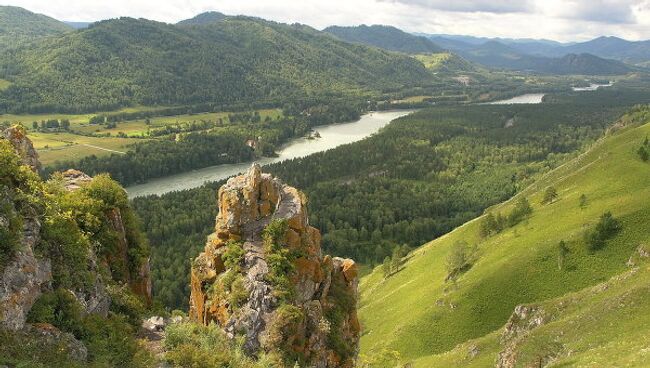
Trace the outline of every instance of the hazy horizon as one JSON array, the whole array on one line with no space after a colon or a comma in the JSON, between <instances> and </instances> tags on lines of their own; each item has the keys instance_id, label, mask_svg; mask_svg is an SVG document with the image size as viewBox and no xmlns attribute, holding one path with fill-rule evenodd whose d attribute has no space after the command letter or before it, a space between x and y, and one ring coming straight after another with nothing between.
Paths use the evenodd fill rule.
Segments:
<instances>
[{"instance_id":1,"label":"hazy horizon","mask_svg":"<svg viewBox=\"0 0 650 368\"><path fill-rule=\"evenodd\" d=\"M466 0L452 2L437 0L363 0L351 1L335 0L326 2L313 0L298 1L290 0L275 1L271 3L260 0L246 0L237 2L198 0L179 0L167 1L163 4L148 0L115 0L111 2L72 0L56 0L45 2L38 0L1 0L0 5L17 6L67 22L92 22L125 16L174 23L207 11L216 11L231 15L247 15L285 23L302 23L320 29L333 25L348 26L380 24L393 26L412 33L462 35L491 38L542 39L563 42L582 42L602 36L614 36L633 41L650 39L650 0L569 0L531 0L515 1L511 0L473 1Z\"/></svg>"}]
</instances>

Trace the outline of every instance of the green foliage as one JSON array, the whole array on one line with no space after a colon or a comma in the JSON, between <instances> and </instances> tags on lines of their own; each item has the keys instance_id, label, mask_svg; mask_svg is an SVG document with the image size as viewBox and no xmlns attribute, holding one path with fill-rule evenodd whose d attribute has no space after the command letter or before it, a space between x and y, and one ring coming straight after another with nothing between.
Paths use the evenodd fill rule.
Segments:
<instances>
[{"instance_id":1,"label":"green foliage","mask_svg":"<svg viewBox=\"0 0 650 368\"><path fill-rule=\"evenodd\" d=\"M519 223L532 214L533 210L529 202L526 197L522 197L516 202L514 207L507 217L507 221L509 226L513 226Z\"/></svg>"},{"instance_id":2,"label":"green foliage","mask_svg":"<svg viewBox=\"0 0 650 368\"><path fill-rule=\"evenodd\" d=\"M138 296L133 293L127 285L109 285L107 288L107 292L111 299L110 311L119 315L122 315L129 324L135 329L140 327L146 311L143 301Z\"/></svg>"},{"instance_id":3,"label":"green foliage","mask_svg":"<svg viewBox=\"0 0 650 368\"><path fill-rule=\"evenodd\" d=\"M266 368L277 367L269 357L260 356L256 362L245 356L241 350L241 346L227 338L221 328L213 324L208 326L191 323L170 324L166 329L166 337L164 344L166 350L165 359L174 366L193 368L215 368L228 367L251 368Z\"/></svg>"},{"instance_id":4,"label":"green foliage","mask_svg":"<svg viewBox=\"0 0 650 368\"><path fill-rule=\"evenodd\" d=\"M20 157L15 152L10 143L4 139L0 139L0 193L4 194L0 200L0 271L4 270L5 265L11 260L16 250L18 250L25 217L32 216L35 211L40 211L42 206L42 185L38 177L29 167L22 165ZM23 128L21 133L25 133Z\"/></svg>"},{"instance_id":5,"label":"green foliage","mask_svg":"<svg viewBox=\"0 0 650 368\"><path fill-rule=\"evenodd\" d=\"M59 288L54 291L41 295L32 308L28 316L28 323L49 323L61 330L72 334L83 342L88 349L88 367L109 367L113 366L128 367L149 367L154 360L137 344L134 327L126 322L126 318L119 314L111 315L105 318L92 314L83 316L81 307L70 291ZM124 310L123 300L116 300L119 311L112 309L118 313ZM73 366L74 362L61 363L61 366ZM33 338L31 344L38 343L38 338ZM136 325L140 325L140 319Z\"/></svg>"},{"instance_id":6,"label":"green foliage","mask_svg":"<svg viewBox=\"0 0 650 368\"><path fill-rule=\"evenodd\" d=\"M466 241L460 240L454 243L446 260L446 265L447 275L445 280L455 280L463 273L471 268L478 258L478 248L475 246L471 248Z\"/></svg>"},{"instance_id":7,"label":"green foliage","mask_svg":"<svg viewBox=\"0 0 650 368\"><path fill-rule=\"evenodd\" d=\"M561 240L558 244L558 268L559 270L563 270L565 266L564 267L566 259L570 252L570 250L564 240Z\"/></svg>"},{"instance_id":8,"label":"green foliage","mask_svg":"<svg viewBox=\"0 0 650 368\"><path fill-rule=\"evenodd\" d=\"M646 146L642 146L636 151L643 162L647 162L650 158L650 152L649 154L648 149Z\"/></svg>"},{"instance_id":9,"label":"green foliage","mask_svg":"<svg viewBox=\"0 0 650 368\"><path fill-rule=\"evenodd\" d=\"M426 83L432 78L419 62L411 58L377 49L343 42L304 25L287 25L246 17L231 17L226 20L197 27L183 27L141 19L123 18L97 22L85 29L31 44L0 57L0 77L13 83L0 94L0 110L44 112L53 110L78 111L109 111L122 106L141 105L182 105L211 103L216 106L261 102L275 105L295 96L344 95L373 92Z\"/></svg>"},{"instance_id":10,"label":"green foliage","mask_svg":"<svg viewBox=\"0 0 650 368\"><path fill-rule=\"evenodd\" d=\"M587 94L549 95L549 102L539 105L490 106L484 105L443 106L426 109L394 121L376 134L362 141L306 157L268 166L268 170L289 184L303 190L310 199L310 224L323 232L323 249L328 253L351 258L365 264L378 264L391 255L394 247L404 243L413 248L442 235L483 213L485 209L510 197L545 173L574 156L577 150L589 144L601 135L608 123L619 117L626 107L650 99L648 92L622 88L612 92L604 90ZM214 182L200 188L157 196L136 198L133 202L152 244L156 244L152 258L155 294L170 307L186 306L190 294L186 283L189 273L188 259L196 257L213 225L217 210L214 201L217 189L224 182ZM503 211L491 211L499 224L508 225L498 217L508 213ZM509 129L503 126L514 115L519 123Z\"/></svg>"},{"instance_id":11,"label":"green foliage","mask_svg":"<svg viewBox=\"0 0 650 368\"><path fill-rule=\"evenodd\" d=\"M411 362L414 367L494 367L496 355L504 349L501 339L503 328L518 304L543 305L545 323L530 334L542 339L524 337L526 350L519 350L520 344L516 343L522 365L535 365L535 355L560 342L564 347L556 364L567 366L606 365L613 361L635 367L643 367L646 360L638 350L648 332L647 313L643 312L650 300L647 288L647 264L639 255L639 244L649 244L650 234L645 230L650 222L650 203L644 199L650 195L650 171L638 169L643 167L635 153L640 139L650 132L650 124L627 127L608 135L581 155L543 176L515 198L490 209L490 213L508 213L520 196L541 199L547 187L553 185L562 195L553 206L535 206L525 225L505 230L486 238L479 238L480 220L469 222L443 237L437 238L414 252L401 272L385 280L379 268L361 280L360 318L366 332L361 338L361 355L373 356L385 350L399 351L402 360L389 366ZM445 259L458 239L479 245L481 259L459 279L457 289L443 282L446 274ZM609 209L622 227L598 252L589 252L580 237L589 218L596 220ZM570 250L560 271L558 266L559 244L563 239ZM615 288L599 284L610 279L627 285ZM586 193L590 205L581 209L578 205L580 196ZM636 266L632 272L626 264L631 257ZM580 290L580 298L573 294L563 295ZM633 282L634 289L627 288Z\"/></svg>"},{"instance_id":12,"label":"green foliage","mask_svg":"<svg viewBox=\"0 0 650 368\"><path fill-rule=\"evenodd\" d=\"M481 219L479 229L479 235L483 238L499 233L505 229L516 225L532 214L533 210L529 202L526 197L520 197L515 204L513 209L505 216L499 213L495 216L491 213L489 213Z\"/></svg>"},{"instance_id":13,"label":"green foliage","mask_svg":"<svg viewBox=\"0 0 650 368\"><path fill-rule=\"evenodd\" d=\"M284 242L288 226L286 219L273 219L263 231L262 236L264 243L269 271L265 278L274 285L274 295L282 302L287 302L292 299L294 292L292 284L289 278L295 270L295 266L293 262L296 257Z\"/></svg>"},{"instance_id":14,"label":"green foliage","mask_svg":"<svg viewBox=\"0 0 650 368\"><path fill-rule=\"evenodd\" d=\"M385 278L389 277L392 274L391 259L389 256L386 256L382 264L382 272Z\"/></svg>"},{"instance_id":15,"label":"green foliage","mask_svg":"<svg viewBox=\"0 0 650 368\"><path fill-rule=\"evenodd\" d=\"M426 38L421 36L416 36L402 31L394 27L381 25L374 25L370 26L362 25L361 26L351 27L332 26L325 29L324 31L332 34L343 40L354 43L364 44L381 48L388 50L414 54L415 53L432 53L441 52L442 49Z\"/></svg>"},{"instance_id":16,"label":"green foliage","mask_svg":"<svg viewBox=\"0 0 650 368\"><path fill-rule=\"evenodd\" d=\"M129 275L137 275L141 266L149 258L149 243L140 230L140 225L128 202L124 189L106 175L99 175L90 182L84 185L78 190L70 192L63 189L60 176L55 176L48 182L49 200L43 227L43 237L38 249L42 254L46 254L53 260L52 265L55 284L63 287L82 288L92 284L95 276L88 267L88 258L91 251L101 258L105 259L114 280L124 282L131 281ZM116 221L121 221L124 226L126 243L123 242L113 225ZM127 259L117 256L126 251Z\"/></svg>"},{"instance_id":17,"label":"green foliage","mask_svg":"<svg viewBox=\"0 0 650 368\"><path fill-rule=\"evenodd\" d=\"M84 317L82 341L88 349L90 366L105 367L126 367L130 368L149 367L153 367L155 361L148 351L142 346L138 342L135 337L135 330L120 316L110 315L106 319L92 314Z\"/></svg>"},{"instance_id":18,"label":"green foliage","mask_svg":"<svg viewBox=\"0 0 650 368\"><path fill-rule=\"evenodd\" d=\"M607 211L600 218L597 224L593 228L586 231L584 237L588 250L595 251L604 247L606 241L616 235L622 228L622 226L618 220L614 218L611 212Z\"/></svg>"},{"instance_id":19,"label":"green foliage","mask_svg":"<svg viewBox=\"0 0 650 368\"><path fill-rule=\"evenodd\" d=\"M267 351L279 351L282 358L287 366L296 361L303 363L300 358L303 354L297 354L292 348L292 343L295 340L290 337L296 337L300 334L299 327L304 324L305 318L304 312L298 307L290 304L282 304L276 311L273 319L266 332L264 339L264 349Z\"/></svg>"},{"instance_id":20,"label":"green foliage","mask_svg":"<svg viewBox=\"0 0 650 368\"><path fill-rule=\"evenodd\" d=\"M356 308L356 296L352 294L350 288L345 284L345 280L341 277L338 278L333 278L330 287L329 295L328 299L332 302L330 306L325 309L325 316L330 325L327 342L328 346L336 352L343 361L354 356L354 347L344 341L341 329L344 325L346 316L351 315Z\"/></svg>"},{"instance_id":21,"label":"green foliage","mask_svg":"<svg viewBox=\"0 0 650 368\"><path fill-rule=\"evenodd\" d=\"M232 269L238 272L241 268L241 263L243 262L245 251L242 246L243 245L241 242L233 241L229 241L226 245L226 250L223 254L222 257L224 264L227 268Z\"/></svg>"},{"instance_id":22,"label":"green foliage","mask_svg":"<svg viewBox=\"0 0 650 368\"><path fill-rule=\"evenodd\" d=\"M77 338L81 338L83 334L83 330L82 309L72 292L59 288L54 291L42 294L37 300L28 314L27 319L28 323L48 323L58 328L63 331L71 333Z\"/></svg>"},{"instance_id":23,"label":"green foliage","mask_svg":"<svg viewBox=\"0 0 650 368\"><path fill-rule=\"evenodd\" d=\"M58 35L72 31L72 28L64 23L52 18L40 14L36 14L19 7L9 6L0 6L0 23L2 26L2 31L0 34L0 51L4 53L7 49L14 48L30 41L49 36Z\"/></svg>"},{"instance_id":24,"label":"green foliage","mask_svg":"<svg viewBox=\"0 0 650 368\"><path fill-rule=\"evenodd\" d=\"M212 285L210 291L212 294L225 292L227 294L221 296L228 298L231 309L234 311L238 309L245 303L249 296L249 294L245 287L244 278L241 272L241 266L244 259L245 252L242 242L230 240L226 245L226 249L222 256L225 265L227 270L220 279L220 282Z\"/></svg>"},{"instance_id":25,"label":"green foliage","mask_svg":"<svg viewBox=\"0 0 650 368\"><path fill-rule=\"evenodd\" d=\"M557 191L554 186L549 186L544 193L543 199L542 199L541 203L544 204L548 204L553 203L556 199L557 201L558 195Z\"/></svg>"},{"instance_id":26,"label":"green foliage","mask_svg":"<svg viewBox=\"0 0 650 368\"><path fill-rule=\"evenodd\" d=\"M579 206L582 210L584 208L588 205L588 200L586 195L585 194L581 194L581 195L579 198Z\"/></svg>"}]
</instances>

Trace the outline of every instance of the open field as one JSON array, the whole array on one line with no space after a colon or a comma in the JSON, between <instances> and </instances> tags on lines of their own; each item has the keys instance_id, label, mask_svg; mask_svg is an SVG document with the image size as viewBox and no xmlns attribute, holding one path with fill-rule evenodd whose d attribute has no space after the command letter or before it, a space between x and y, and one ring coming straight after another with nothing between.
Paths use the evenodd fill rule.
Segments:
<instances>
[{"instance_id":1,"label":"open field","mask_svg":"<svg viewBox=\"0 0 650 368\"><path fill-rule=\"evenodd\" d=\"M83 114L58 114L0 115L0 122L8 121L12 123L21 123L28 129L30 137L34 142L35 147L39 153L42 163L46 166L57 161L77 160L90 155L95 155L99 156L128 151L131 144L143 141L142 137L147 137L149 129L175 125L179 123L187 123L223 119L224 124L228 124L228 116L231 112L218 112L155 117L149 118L149 124L143 119L117 123L114 128L109 128L105 125L89 125L88 120L92 117L103 113ZM32 129L32 121L62 120L67 118L71 123L69 132L37 132ZM265 109L259 111L261 119L282 117L282 111L278 109ZM152 110L163 108L133 107L113 112L132 112ZM87 136L91 134L103 135L108 133L112 136L106 137L99 137ZM120 133L125 133L129 138L116 137Z\"/></svg>"},{"instance_id":2,"label":"open field","mask_svg":"<svg viewBox=\"0 0 650 368\"><path fill-rule=\"evenodd\" d=\"M538 356L554 355L568 366L607 366L609 357L616 356L616 361L639 367L650 361L650 356L638 349L648 348L649 324L647 316L636 310L650 306L650 291L647 286L648 271L630 284L614 288L608 300L605 293L596 297L590 288L628 270L627 261L636 254L639 246L650 246L650 237L646 225L650 220L650 186L650 165L641 161L636 151L646 135L650 135L650 124L624 129L596 143L591 150L548 174L513 199L489 210L493 213L506 213L521 196L527 197L534 208L530 219L483 240L479 235L480 218L468 223L418 249L408 256L402 270L385 280L379 267L361 281L360 315L364 330L361 340L361 353L370 360L397 352L401 363L412 361L416 367L471 366L493 366L497 353L504 348L499 341L501 329L517 305L524 303L541 304L553 313L554 323L541 327L531 340L522 345L522 355L532 364ZM624 229L597 251L587 251L583 236L585 230L591 228L605 211L611 211ZM477 246L479 258L470 269L454 282L445 282L447 258L454 244L460 241ZM550 186L557 188L560 198L551 204L540 205L544 191ZM564 240L570 250L562 268L558 267L558 244ZM469 359L468 351L476 344L480 353ZM583 193L587 199L586 206L580 207L579 200ZM396 362L388 363L375 362L377 366L394 366ZM616 314L606 313L616 306L620 307ZM624 292L629 287L635 294ZM584 302L573 302L580 297Z\"/></svg>"},{"instance_id":3,"label":"open field","mask_svg":"<svg viewBox=\"0 0 650 368\"><path fill-rule=\"evenodd\" d=\"M73 130L85 133L99 133L97 134L111 133L111 135L117 135L120 131L130 136L136 136L147 135L148 129L173 125L180 123L207 121L216 121L222 119L227 124L229 112L217 112L215 113L206 113L188 114L169 116L153 117L149 119L149 124L146 123L145 119L142 119L119 123L115 128L108 128L102 125L96 125L84 124L77 126L73 126ZM272 120L282 116L281 109L265 109L259 111L261 119L264 120L268 115Z\"/></svg>"},{"instance_id":4,"label":"open field","mask_svg":"<svg viewBox=\"0 0 650 368\"><path fill-rule=\"evenodd\" d=\"M11 85L11 82L7 81L3 79L0 79L0 91L1 91L7 88Z\"/></svg>"},{"instance_id":5,"label":"open field","mask_svg":"<svg viewBox=\"0 0 650 368\"><path fill-rule=\"evenodd\" d=\"M119 113L128 113L142 111L153 111L167 108L165 107L150 107L140 106L138 107L131 107L109 112L102 112L83 114L60 114L56 113L40 114L22 114L18 115L14 114L0 114L0 122L21 123L28 129L32 130L32 122L36 121L37 122L51 120L62 120L66 119L70 121L72 129L79 126L87 124L90 118L96 115ZM0 79L0 86L2 85L2 81Z\"/></svg>"},{"instance_id":6,"label":"open field","mask_svg":"<svg viewBox=\"0 0 650 368\"><path fill-rule=\"evenodd\" d=\"M29 136L39 154L40 161L46 166L58 161L76 160L86 156L93 155L101 156L115 153L112 151L123 152L128 151L130 145L134 143L144 141L141 139L128 138L106 137L102 138L83 136L70 133L48 133L30 132Z\"/></svg>"}]
</instances>

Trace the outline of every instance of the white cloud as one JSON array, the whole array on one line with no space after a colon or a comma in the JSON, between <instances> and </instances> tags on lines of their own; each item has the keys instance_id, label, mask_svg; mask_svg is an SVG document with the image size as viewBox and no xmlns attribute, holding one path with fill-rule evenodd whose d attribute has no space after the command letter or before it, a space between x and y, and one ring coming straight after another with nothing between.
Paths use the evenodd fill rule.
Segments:
<instances>
[{"instance_id":1,"label":"white cloud","mask_svg":"<svg viewBox=\"0 0 650 368\"><path fill-rule=\"evenodd\" d=\"M413 5L430 9L434 9L446 11L459 12L468 12L472 13L476 12L501 13L525 12L534 8L532 0L457 0L453 1L447 0L381 0L379 1L393 2L408 5Z\"/></svg>"},{"instance_id":2,"label":"white cloud","mask_svg":"<svg viewBox=\"0 0 650 368\"><path fill-rule=\"evenodd\" d=\"M232 15L245 14L282 22L298 22L308 24L319 29L331 25L388 24L412 32L465 34L479 36L523 38L545 38L566 41L582 41L602 35L613 35L630 39L650 39L650 0L272 0L63 0L0 0L0 4L21 6L29 10L65 20L90 21L124 16L139 17L173 23L205 11L214 10Z\"/></svg>"}]
</instances>

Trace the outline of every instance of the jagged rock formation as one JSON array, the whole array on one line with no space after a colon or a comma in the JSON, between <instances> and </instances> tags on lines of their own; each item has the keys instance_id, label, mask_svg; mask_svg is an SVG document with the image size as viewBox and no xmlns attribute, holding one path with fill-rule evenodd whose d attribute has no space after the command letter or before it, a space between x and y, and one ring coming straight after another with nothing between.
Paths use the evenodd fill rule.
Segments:
<instances>
[{"instance_id":1,"label":"jagged rock formation","mask_svg":"<svg viewBox=\"0 0 650 368\"><path fill-rule=\"evenodd\" d=\"M512 368L516 366L517 362L517 349L519 344L524 341L530 332L536 328L546 323L546 317L545 312L540 306L532 306L520 305L515 308L513 313L506 324L501 337L501 344L505 347L498 355L496 365L497 368ZM539 366L544 366L549 362L552 357L541 357L538 362Z\"/></svg>"},{"instance_id":2,"label":"jagged rock formation","mask_svg":"<svg viewBox=\"0 0 650 368\"><path fill-rule=\"evenodd\" d=\"M7 259L0 271L0 327L16 331L25 328L28 313L38 298L44 293L53 289L53 259L45 254L35 254L35 250L42 241L44 213L43 205L21 200L15 194L19 185L29 185L14 178L7 178L0 182L0 229L6 234L13 234L12 239L15 245L10 255L4 255ZM120 262L127 265L129 245L120 208L111 208L106 215L108 226L115 234L118 241L119 253L100 259L95 254L92 246L87 252L87 267L89 272L94 275L92 284L88 284L82 289L69 290L76 298L86 312L107 316L111 301L106 289L106 282L119 281L128 283L133 291L144 298L147 303L151 303L151 279L149 273L149 261L143 262L137 271L126 275L125 279L114 278L105 281L100 268L108 269L111 262ZM20 158L23 165L29 166L35 173L40 167L37 154L23 127L15 126L0 133L0 141L7 141ZM64 186L68 191L74 191L91 182L92 178L76 170L69 170L63 174ZM38 197L41 202L47 200L39 189L27 187L18 190L36 190L31 195ZM34 175L33 181L40 180Z\"/></svg>"},{"instance_id":3,"label":"jagged rock formation","mask_svg":"<svg viewBox=\"0 0 650 368\"><path fill-rule=\"evenodd\" d=\"M26 135L24 128L16 126L3 130L1 137L9 141L22 160L24 164L31 167L36 172L41 169L41 164L38 158L38 155L30 139Z\"/></svg>"},{"instance_id":4,"label":"jagged rock formation","mask_svg":"<svg viewBox=\"0 0 650 368\"><path fill-rule=\"evenodd\" d=\"M352 367L357 353L360 328L356 313L357 285L357 267L352 260L322 256L320 232L309 225L306 209L306 197L295 188L285 185L268 174L261 174L259 165L254 165L246 174L230 179L218 192L219 213L216 220L216 231L209 237L204 251L193 261L191 277L190 318L203 324L216 323L231 337L243 334L245 351L251 356L263 352L279 351L281 355L290 356L306 366L323 368L328 367ZM290 262L282 267L282 259ZM271 236L271 227L276 232Z\"/></svg>"},{"instance_id":5,"label":"jagged rock formation","mask_svg":"<svg viewBox=\"0 0 650 368\"><path fill-rule=\"evenodd\" d=\"M34 254L34 248L40 239L41 223L36 208L27 208L21 212L29 214L22 219L22 230L19 235L21 245L3 271L0 280L0 326L12 330L17 330L23 328L28 313L34 303L44 289L48 287L52 277L50 260L37 258ZM14 127L3 131L0 137L8 140L11 145L21 158L23 164L29 166L35 171L40 168L37 154L32 144L21 127ZM0 191L7 192L0 197L0 205L5 208L14 216L19 215L10 191L0 185ZM8 228L11 220L0 214L0 226Z\"/></svg>"},{"instance_id":6,"label":"jagged rock formation","mask_svg":"<svg viewBox=\"0 0 650 368\"><path fill-rule=\"evenodd\" d=\"M117 251L106 259L101 261L107 264L118 262L124 264L128 264L128 251L130 246L127 237L121 210L116 207L107 211L108 225L115 233L118 244ZM143 298L149 306L152 302L152 284L150 273L149 258L141 264L137 272L132 273L125 269L121 281L129 284L132 291ZM85 295L76 294L78 299L88 312L98 313L102 315L107 315L110 300L106 294L104 286L99 279L93 287L93 291ZM80 189L83 185L91 182L93 178L82 172L74 169L70 169L62 173L66 190L73 191ZM90 254L89 259L91 269L97 269L97 260L95 254Z\"/></svg>"}]
</instances>

